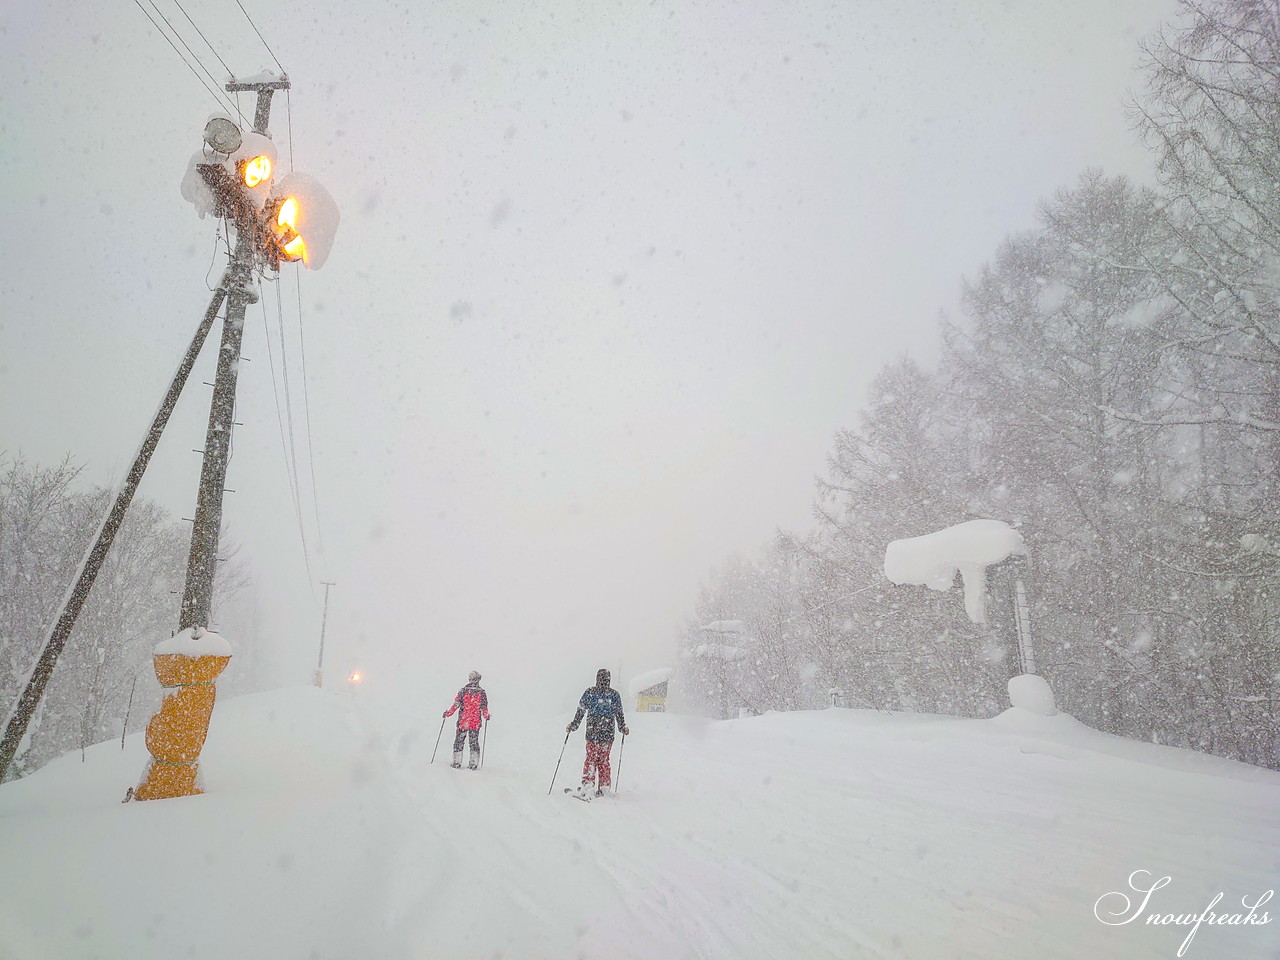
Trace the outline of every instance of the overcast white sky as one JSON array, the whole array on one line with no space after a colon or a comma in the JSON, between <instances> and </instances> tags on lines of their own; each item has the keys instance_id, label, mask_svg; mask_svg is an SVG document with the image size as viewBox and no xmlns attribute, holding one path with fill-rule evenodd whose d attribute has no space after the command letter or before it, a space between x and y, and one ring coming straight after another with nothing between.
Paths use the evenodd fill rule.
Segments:
<instances>
[{"instance_id":1,"label":"overcast white sky","mask_svg":"<svg viewBox=\"0 0 1280 960\"><path fill-rule=\"evenodd\" d=\"M496 692L540 683L550 697L573 697L603 663L629 673L669 663L674 636L708 571L733 552L750 554L778 528L807 525L812 483L837 428L853 425L872 376L902 351L932 359L937 317L1006 234L1032 225L1036 204L1091 165L1150 181L1149 158L1127 128L1122 102L1137 85L1137 42L1174 13L1172 0L1048 2L536 2L244 2L295 85L276 101L271 128L284 162L320 178L339 200L344 218L329 263L300 279L322 553L316 543L309 466L301 466L313 577L333 580L327 660L336 674L359 664L380 689L444 699L474 666ZM199 221L176 187L214 102L134 3L16 1L0 14L0 449L48 464L71 452L95 482L115 482L126 468L221 271L212 221ZM307 681L320 628L320 588L309 589L288 483L261 306L250 307L226 519L252 564L282 680ZM198 369L141 490L185 517L193 508L212 372ZM273 63L233 0L186 0L185 8L234 72L247 76ZM305 450L293 267L282 282L296 442ZM224 72L171 0L156 1L220 80Z\"/></svg>"}]
</instances>

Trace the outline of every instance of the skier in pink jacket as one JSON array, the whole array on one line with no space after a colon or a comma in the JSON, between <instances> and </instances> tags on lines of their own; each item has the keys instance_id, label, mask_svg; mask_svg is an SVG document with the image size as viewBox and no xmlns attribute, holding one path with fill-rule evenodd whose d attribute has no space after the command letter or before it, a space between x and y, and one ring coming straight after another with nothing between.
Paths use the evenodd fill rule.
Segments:
<instances>
[{"instance_id":1,"label":"skier in pink jacket","mask_svg":"<svg viewBox=\"0 0 1280 960\"><path fill-rule=\"evenodd\" d=\"M482 719L487 722L490 718L488 708L487 693L478 685L482 675L475 671L471 671L467 683L458 693L453 704L442 716L447 718L460 711L453 748L453 758L451 766L456 769L461 767L464 741L469 740L470 746L469 768L474 770L478 767L480 754L479 733Z\"/></svg>"}]
</instances>

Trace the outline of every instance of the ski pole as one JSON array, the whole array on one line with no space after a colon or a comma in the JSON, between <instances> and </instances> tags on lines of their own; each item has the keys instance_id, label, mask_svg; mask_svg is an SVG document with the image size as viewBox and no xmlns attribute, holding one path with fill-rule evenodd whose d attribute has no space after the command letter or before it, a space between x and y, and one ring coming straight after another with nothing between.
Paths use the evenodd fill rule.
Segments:
<instances>
[{"instance_id":1,"label":"ski pole","mask_svg":"<svg viewBox=\"0 0 1280 960\"><path fill-rule=\"evenodd\" d=\"M485 746L487 742L487 730L488 726L491 721L485 719L481 739L481 747L478 767L482 768L485 752Z\"/></svg>"},{"instance_id":2,"label":"ski pole","mask_svg":"<svg viewBox=\"0 0 1280 960\"><path fill-rule=\"evenodd\" d=\"M617 775L614 781L613 792L616 795L618 791L618 784L620 781L620 777L623 751L625 747L626 734L624 734L620 744Z\"/></svg>"},{"instance_id":3,"label":"ski pole","mask_svg":"<svg viewBox=\"0 0 1280 960\"><path fill-rule=\"evenodd\" d=\"M446 718L442 718L442 721L435 745L430 763L433 764L446 720Z\"/></svg>"},{"instance_id":4,"label":"ski pole","mask_svg":"<svg viewBox=\"0 0 1280 960\"><path fill-rule=\"evenodd\" d=\"M567 742L572 731L567 731L561 753L556 765L555 771L548 792L549 796L554 788L556 778L558 774L559 767L563 758L563 755L567 746Z\"/></svg>"}]
</instances>

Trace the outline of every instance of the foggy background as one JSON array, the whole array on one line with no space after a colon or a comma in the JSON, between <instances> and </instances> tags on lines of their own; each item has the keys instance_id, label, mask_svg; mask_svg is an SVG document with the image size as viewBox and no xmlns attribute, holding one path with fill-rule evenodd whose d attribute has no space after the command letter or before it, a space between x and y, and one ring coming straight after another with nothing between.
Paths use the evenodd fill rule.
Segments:
<instances>
[{"instance_id":1,"label":"foggy background","mask_svg":"<svg viewBox=\"0 0 1280 960\"><path fill-rule=\"evenodd\" d=\"M338 200L344 217L325 269L300 277L307 380L303 393L294 266L248 312L225 520L256 582L259 633L275 683L307 683L316 661L323 579L332 580L326 679L335 686L358 667L370 692L446 705L470 668L482 671L498 718L514 705L568 710L601 664L625 674L671 664L674 636L710 567L735 551L752 551L778 527L805 527L813 484L836 430L854 421L871 376L902 351L930 361L938 315L1007 233L1031 225L1036 204L1091 164L1150 183L1149 162L1122 114L1140 39L1173 12L1172 2L1089 3L761 4L245 4L295 86L274 100L271 128L282 162L320 178ZM69 453L88 464L85 481L114 484L123 475L225 263L212 220L199 221L176 188L214 102L134 3L19 3L0 13L1 172L0 449L48 464ZM192 516L216 349L208 345L139 492L181 517ZM237 75L275 65L232 0L190 0L184 7ZM277 310L283 312L305 555L290 486ZM220 80L223 71L184 20L175 21Z\"/></svg>"}]
</instances>

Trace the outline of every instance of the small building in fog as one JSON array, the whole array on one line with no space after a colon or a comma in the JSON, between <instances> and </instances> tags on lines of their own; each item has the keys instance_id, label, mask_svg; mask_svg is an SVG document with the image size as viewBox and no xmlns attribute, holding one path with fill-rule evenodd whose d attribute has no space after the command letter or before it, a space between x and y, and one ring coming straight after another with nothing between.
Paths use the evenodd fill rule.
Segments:
<instances>
[{"instance_id":1,"label":"small building in fog","mask_svg":"<svg viewBox=\"0 0 1280 960\"><path fill-rule=\"evenodd\" d=\"M669 681L673 672L672 668L658 668L633 677L629 683L629 691L634 699L636 713L666 712Z\"/></svg>"}]
</instances>

